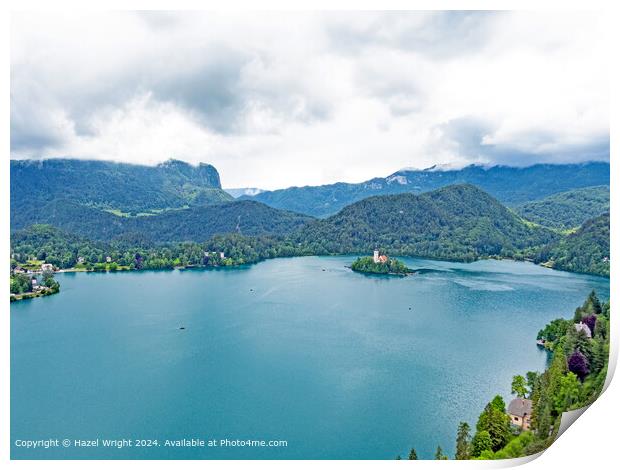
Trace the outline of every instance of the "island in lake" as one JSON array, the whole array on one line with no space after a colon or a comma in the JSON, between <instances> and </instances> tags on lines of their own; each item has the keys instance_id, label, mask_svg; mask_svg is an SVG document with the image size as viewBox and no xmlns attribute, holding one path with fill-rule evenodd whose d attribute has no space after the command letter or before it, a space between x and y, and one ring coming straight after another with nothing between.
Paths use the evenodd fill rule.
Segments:
<instances>
[{"instance_id":1,"label":"island in lake","mask_svg":"<svg viewBox=\"0 0 620 470\"><path fill-rule=\"evenodd\" d=\"M403 276L408 274L412 274L414 271L410 269L403 263L397 259L391 258L384 254L380 254L378 250L374 250L373 257L369 256L357 258L351 265L351 270L358 272L374 274L395 275Z\"/></svg>"}]
</instances>

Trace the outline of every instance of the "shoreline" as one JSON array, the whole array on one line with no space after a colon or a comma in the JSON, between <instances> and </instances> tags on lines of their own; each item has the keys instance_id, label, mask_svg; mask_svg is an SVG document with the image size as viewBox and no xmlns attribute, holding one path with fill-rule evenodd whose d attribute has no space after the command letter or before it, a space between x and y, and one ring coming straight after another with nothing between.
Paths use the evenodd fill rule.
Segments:
<instances>
[{"instance_id":1,"label":"shoreline","mask_svg":"<svg viewBox=\"0 0 620 470\"><path fill-rule=\"evenodd\" d=\"M116 269L99 270L84 268L64 268L54 271L54 273L72 273L76 272L93 273L127 272L140 271L157 271L215 269L224 269L245 267L255 265L268 260L291 258L320 257L331 257L360 256L360 253L339 253L337 254L314 254L272 257L261 259L256 261L240 263L228 265L183 265L159 268L145 268L139 269L127 266L123 266ZM610 279L610 276L587 272L560 269L550 266L546 263L537 263L530 259L521 259L506 257L488 256L490 257L482 257L472 260L454 259L425 256L411 255L395 255L394 258L410 258L424 260L454 263L471 264L476 262L489 260L519 262L531 264L545 268L553 271L592 276L605 279ZM352 271L364 274L377 274L382 275L386 274L403 276L419 274L418 270L413 269L408 273L377 273L353 270L349 264L345 267ZM41 274L41 271L31 271L30 274Z\"/></svg>"}]
</instances>

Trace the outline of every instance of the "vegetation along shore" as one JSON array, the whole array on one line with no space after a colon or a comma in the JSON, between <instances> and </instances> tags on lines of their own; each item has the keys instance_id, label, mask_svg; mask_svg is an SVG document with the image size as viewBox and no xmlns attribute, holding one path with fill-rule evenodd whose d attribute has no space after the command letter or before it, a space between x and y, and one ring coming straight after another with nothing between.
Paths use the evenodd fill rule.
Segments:
<instances>
[{"instance_id":1,"label":"vegetation along shore","mask_svg":"<svg viewBox=\"0 0 620 470\"><path fill-rule=\"evenodd\" d=\"M474 429L466 422L461 422L457 430L455 459L463 460L476 459L489 460L522 457L542 451L551 445L557 436L562 413L587 406L594 402L602 391L608 371L610 331L610 302L601 303L593 290L582 305L576 309L572 319L559 318L546 325L538 334L538 344L548 349L552 355L549 367L542 373L532 371L513 377L511 388L514 397L507 406L500 394L496 396L483 408ZM437 447L435 459L448 459L441 447ZM413 447L408 454L408 459L417 459L417 452Z\"/></svg>"},{"instance_id":2,"label":"vegetation along shore","mask_svg":"<svg viewBox=\"0 0 620 470\"><path fill-rule=\"evenodd\" d=\"M51 265L53 270L107 271L235 266L278 257L372 253L375 249L394 257L409 256L467 262L488 258L527 260L555 269L609 276L609 164L600 163L577 165L537 165L523 169L504 167L483 168L474 166L446 172L433 170L407 171L364 185L300 188L234 198L221 189L218 171L210 165L193 166L174 160L152 167L107 162L56 160L39 161L11 161L11 281L15 298L29 297L19 274L33 275L37 263ZM323 199L327 190L338 192L356 190L348 195L350 203L317 218L317 211L295 212L302 200L315 207L307 198ZM357 271L379 273L408 274L395 260L385 263L356 262ZM23 187L33 188L24 194Z\"/></svg>"}]
</instances>

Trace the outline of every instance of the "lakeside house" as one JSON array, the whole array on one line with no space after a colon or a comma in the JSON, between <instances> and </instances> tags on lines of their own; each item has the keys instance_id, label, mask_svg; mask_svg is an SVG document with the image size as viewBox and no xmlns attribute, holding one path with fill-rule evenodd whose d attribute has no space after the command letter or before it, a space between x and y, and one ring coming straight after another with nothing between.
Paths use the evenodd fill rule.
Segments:
<instances>
[{"instance_id":1,"label":"lakeside house","mask_svg":"<svg viewBox=\"0 0 620 470\"><path fill-rule=\"evenodd\" d=\"M588 325L582 322L580 322L574 325L575 329L578 333L582 330L588 338L592 338L592 333Z\"/></svg>"},{"instance_id":2,"label":"lakeside house","mask_svg":"<svg viewBox=\"0 0 620 470\"><path fill-rule=\"evenodd\" d=\"M524 430L530 430L530 421L532 410L532 401L528 399L518 397L512 400L508 405L507 414L509 415L512 425L519 427Z\"/></svg>"},{"instance_id":3,"label":"lakeside house","mask_svg":"<svg viewBox=\"0 0 620 470\"><path fill-rule=\"evenodd\" d=\"M54 269L53 265L49 263L43 263L41 266L41 271L53 271Z\"/></svg>"},{"instance_id":4,"label":"lakeside house","mask_svg":"<svg viewBox=\"0 0 620 470\"><path fill-rule=\"evenodd\" d=\"M374 264L375 263L385 263L388 261L388 257L385 255L381 255L379 254L379 250L374 250L373 257Z\"/></svg>"},{"instance_id":5,"label":"lakeside house","mask_svg":"<svg viewBox=\"0 0 620 470\"><path fill-rule=\"evenodd\" d=\"M213 252L203 251L204 257L210 258L211 256L218 257L222 260L226 258L225 253L223 252Z\"/></svg>"},{"instance_id":6,"label":"lakeside house","mask_svg":"<svg viewBox=\"0 0 620 470\"><path fill-rule=\"evenodd\" d=\"M112 262L112 258L109 256L107 256L106 259L106 263L110 263Z\"/></svg>"}]
</instances>

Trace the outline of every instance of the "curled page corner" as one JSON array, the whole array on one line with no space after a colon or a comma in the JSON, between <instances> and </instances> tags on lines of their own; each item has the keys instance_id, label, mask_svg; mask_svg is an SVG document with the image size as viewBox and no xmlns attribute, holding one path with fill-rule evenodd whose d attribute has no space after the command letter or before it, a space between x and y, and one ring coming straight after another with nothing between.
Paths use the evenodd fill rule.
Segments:
<instances>
[{"instance_id":1,"label":"curled page corner","mask_svg":"<svg viewBox=\"0 0 620 470\"><path fill-rule=\"evenodd\" d=\"M558 433L555 439L556 440L588 409L590 405L581 408L564 412L562 414L558 431Z\"/></svg>"}]
</instances>

